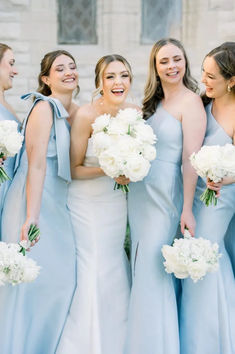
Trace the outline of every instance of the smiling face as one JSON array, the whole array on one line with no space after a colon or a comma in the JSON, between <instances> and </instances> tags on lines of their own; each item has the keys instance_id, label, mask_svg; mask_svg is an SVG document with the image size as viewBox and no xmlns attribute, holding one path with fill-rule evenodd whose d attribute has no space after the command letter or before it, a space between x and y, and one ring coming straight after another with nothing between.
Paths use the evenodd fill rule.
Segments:
<instances>
[{"instance_id":1,"label":"smiling face","mask_svg":"<svg viewBox=\"0 0 235 354\"><path fill-rule=\"evenodd\" d=\"M50 71L48 76L41 76L44 83L50 87L52 94L56 92L57 93L67 93L68 91L72 91L77 88L78 80L78 73L77 68L75 63L69 56L62 54L57 57L54 61L51 66Z\"/></svg>"},{"instance_id":2,"label":"smiling face","mask_svg":"<svg viewBox=\"0 0 235 354\"><path fill-rule=\"evenodd\" d=\"M126 67L122 62L118 61L114 61L109 63L105 69L103 74L102 81L102 85L103 97L107 100L114 104L120 104L125 101L129 91L131 83L130 76L129 72Z\"/></svg>"},{"instance_id":3,"label":"smiling face","mask_svg":"<svg viewBox=\"0 0 235 354\"><path fill-rule=\"evenodd\" d=\"M185 72L185 68L186 64L183 52L176 45L169 43L159 49L158 53L156 55L156 69L162 83L170 84L174 84L178 83L183 80Z\"/></svg>"},{"instance_id":4,"label":"smiling face","mask_svg":"<svg viewBox=\"0 0 235 354\"><path fill-rule=\"evenodd\" d=\"M7 49L4 53L2 59L0 63L0 89L3 91L10 89L12 87L12 83L14 76L18 74L18 73L15 67L15 61L13 53L11 49Z\"/></svg>"},{"instance_id":5,"label":"smiling face","mask_svg":"<svg viewBox=\"0 0 235 354\"><path fill-rule=\"evenodd\" d=\"M210 98L218 98L228 94L228 93L227 89L230 84L230 80L226 80L222 75L220 72L219 66L217 64L214 58L210 56L206 57L203 63L202 76L202 80L201 80L205 85L206 91L206 95Z\"/></svg>"}]
</instances>

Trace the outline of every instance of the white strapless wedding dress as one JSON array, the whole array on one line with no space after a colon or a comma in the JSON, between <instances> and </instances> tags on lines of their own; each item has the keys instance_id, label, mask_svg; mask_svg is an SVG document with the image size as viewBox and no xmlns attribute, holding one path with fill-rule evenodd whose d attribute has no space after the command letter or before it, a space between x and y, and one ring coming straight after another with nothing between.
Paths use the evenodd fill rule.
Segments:
<instances>
[{"instance_id":1,"label":"white strapless wedding dress","mask_svg":"<svg viewBox=\"0 0 235 354\"><path fill-rule=\"evenodd\" d=\"M106 176L83 180L73 180L69 186L68 205L70 212L76 240L77 256L77 288L75 292L69 315L56 354L122 354L126 330L127 314L129 299L130 284L129 277L129 264L123 246L125 235L127 214L126 197L120 190L113 190L114 180ZM89 139L84 166L98 166L98 161L93 152L91 139Z\"/></svg>"}]
</instances>

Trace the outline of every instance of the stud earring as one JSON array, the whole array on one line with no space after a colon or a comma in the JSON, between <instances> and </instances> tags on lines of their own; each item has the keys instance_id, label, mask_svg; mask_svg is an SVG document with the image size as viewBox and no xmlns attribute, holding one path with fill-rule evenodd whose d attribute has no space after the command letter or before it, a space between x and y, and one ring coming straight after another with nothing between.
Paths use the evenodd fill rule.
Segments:
<instances>
[{"instance_id":1,"label":"stud earring","mask_svg":"<svg viewBox=\"0 0 235 354\"><path fill-rule=\"evenodd\" d=\"M228 86L227 89L228 92L230 93L232 90L230 86Z\"/></svg>"}]
</instances>

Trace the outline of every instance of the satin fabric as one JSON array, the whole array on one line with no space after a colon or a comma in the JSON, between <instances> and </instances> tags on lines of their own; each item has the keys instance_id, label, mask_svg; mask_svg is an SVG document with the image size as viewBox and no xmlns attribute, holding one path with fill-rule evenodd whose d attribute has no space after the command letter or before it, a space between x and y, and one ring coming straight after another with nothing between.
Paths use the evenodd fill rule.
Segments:
<instances>
[{"instance_id":1,"label":"satin fabric","mask_svg":"<svg viewBox=\"0 0 235 354\"><path fill-rule=\"evenodd\" d=\"M130 183L130 192L128 196L128 209L132 243L132 275L133 283L131 294L126 342L124 354L179 354L178 320L175 279L164 271L161 249L164 244L172 244L179 222L182 209L183 196L181 166L183 137L181 123L171 115L159 104L155 114L146 121L152 127L158 139L157 144L157 157L153 162L149 173L142 182Z\"/></svg>"},{"instance_id":2,"label":"satin fabric","mask_svg":"<svg viewBox=\"0 0 235 354\"><path fill-rule=\"evenodd\" d=\"M68 115L61 103L57 100L37 93L32 93L36 98L29 113L39 101L48 101L52 107L53 117L53 124L50 135L46 160L47 164L40 211L39 224L41 233L40 240L31 250L29 256L33 258L41 268L40 275L34 282L15 286L7 286L0 288L0 354L54 354L56 350L66 319L72 299L76 284L76 260L74 239L70 217L66 205L67 201L68 183L70 177L67 160L69 145L69 132L65 119ZM26 218L26 192L27 156L24 146L17 160L17 171L7 194L3 211L2 228L3 240L7 242L18 242L21 228ZM61 161L64 169L68 169L61 174L62 178L58 176L59 152L58 145L67 152ZM60 135L57 135L56 125L61 125ZM26 118L25 125L28 123Z\"/></svg>"},{"instance_id":3,"label":"satin fabric","mask_svg":"<svg viewBox=\"0 0 235 354\"><path fill-rule=\"evenodd\" d=\"M224 240L226 231L235 211L235 184L223 186L221 190L221 195L218 200L217 206L212 206L206 207L200 200L200 196L206 187L206 181L199 177L195 195L194 205L193 209L196 221L196 226L195 237L203 237L219 244L219 248L222 255L220 262L220 269L215 273L210 273L206 275L204 279L195 283L190 279L186 279L182 281L182 297L180 317L181 354L235 354L235 281L230 258L225 247ZM207 115L207 130L204 145L223 145L227 143L232 143L232 140L214 118L211 112L212 105L210 104L206 107Z\"/></svg>"},{"instance_id":4,"label":"satin fabric","mask_svg":"<svg viewBox=\"0 0 235 354\"><path fill-rule=\"evenodd\" d=\"M4 165L3 167L5 171L10 178L11 179L6 181L0 185L0 221L2 217L2 211L6 194L9 187L14 174L14 169L15 157L9 157L4 161ZM5 107L1 104L0 105L0 121L5 120L12 120L16 121L19 126L19 123L14 115ZM0 234L0 238L1 240L1 236Z\"/></svg>"},{"instance_id":5,"label":"satin fabric","mask_svg":"<svg viewBox=\"0 0 235 354\"><path fill-rule=\"evenodd\" d=\"M130 287L129 278L129 266L123 246L125 236L127 212L126 198L121 190L113 190L114 180L106 176L80 180L73 180L69 188L68 205L72 220L76 241L77 263L77 275L78 285L60 344L56 354L123 354L123 345L126 332L127 314ZM98 166L98 162L93 152L92 139L89 139L84 166Z\"/></svg>"}]
</instances>

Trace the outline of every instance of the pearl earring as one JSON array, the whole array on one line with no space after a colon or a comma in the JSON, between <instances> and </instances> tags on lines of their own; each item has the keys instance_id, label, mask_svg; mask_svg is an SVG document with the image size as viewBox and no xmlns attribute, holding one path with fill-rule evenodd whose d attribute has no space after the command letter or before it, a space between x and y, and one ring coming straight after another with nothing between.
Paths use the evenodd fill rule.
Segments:
<instances>
[{"instance_id":1,"label":"pearl earring","mask_svg":"<svg viewBox=\"0 0 235 354\"><path fill-rule=\"evenodd\" d=\"M230 86L228 86L227 89L228 92L230 93L232 90Z\"/></svg>"}]
</instances>

